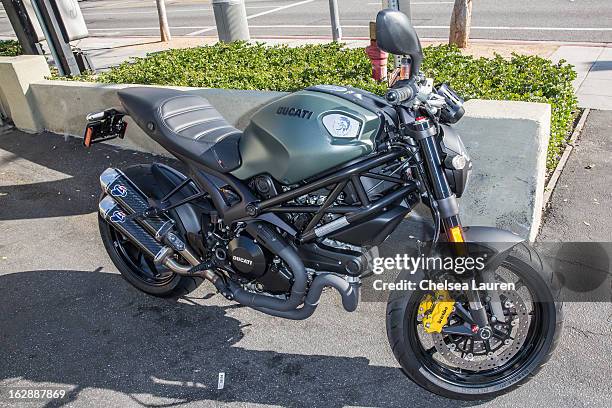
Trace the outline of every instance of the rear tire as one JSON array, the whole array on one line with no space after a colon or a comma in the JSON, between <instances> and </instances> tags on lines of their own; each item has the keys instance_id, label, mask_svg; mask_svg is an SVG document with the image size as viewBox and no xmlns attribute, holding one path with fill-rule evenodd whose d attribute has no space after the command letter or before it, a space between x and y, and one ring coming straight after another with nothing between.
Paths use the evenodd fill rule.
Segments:
<instances>
[{"instance_id":1,"label":"rear tire","mask_svg":"<svg viewBox=\"0 0 612 408\"><path fill-rule=\"evenodd\" d=\"M534 330L535 336L529 345L523 345L523 349L530 350L524 360L519 360L515 363L521 368L511 367L507 369L507 375L502 371L510 362L500 368L499 378L494 381L487 379L480 383L476 380L471 384L468 379L465 383L451 381L454 375L440 363L440 371L428 360L425 353L415 344L418 339L412 334L417 332L417 316L419 305L426 292L418 290L408 292L392 291L388 300L386 322L388 339L393 352L405 375L421 387L431 392L447 398L463 400L487 400L511 391L530 380L550 358L558 343L562 329L562 304L554 301L556 294L550 289L557 286L552 284L553 276L552 272L545 272L539 257L531 248L523 245L529 255L526 259L509 256L504 263L506 267L511 266L520 271L521 276L542 301L539 324ZM412 276L404 270L398 277L398 281L402 279L419 281L424 278L422 272ZM463 372L464 379L470 373Z\"/></svg>"},{"instance_id":2,"label":"rear tire","mask_svg":"<svg viewBox=\"0 0 612 408\"><path fill-rule=\"evenodd\" d=\"M182 276L174 273L170 275L166 274L158 279L154 276L158 269L151 260L146 260L138 254L138 250L133 244L122 242L121 234L113 228L99 215L98 221L101 238L108 254L114 264L126 281L143 292L160 297L178 297L186 295L196 289L204 280L202 278ZM158 187L149 165L135 165L122 170L141 190L145 195L154 197L158 195L162 196L167 192L157 191Z\"/></svg>"}]
</instances>

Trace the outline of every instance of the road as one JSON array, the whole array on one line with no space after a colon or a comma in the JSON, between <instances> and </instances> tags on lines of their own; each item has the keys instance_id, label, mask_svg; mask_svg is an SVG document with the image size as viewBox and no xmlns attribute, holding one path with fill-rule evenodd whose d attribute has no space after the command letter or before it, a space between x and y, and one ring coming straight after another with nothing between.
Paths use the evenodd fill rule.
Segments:
<instances>
[{"instance_id":1,"label":"road","mask_svg":"<svg viewBox=\"0 0 612 408\"><path fill-rule=\"evenodd\" d=\"M317 312L307 321L298 322L276 319L229 303L205 284L188 297L175 300L164 300L141 294L121 279L104 250L97 231L96 203L99 192L97 175L105 168L164 159L103 145L86 152L78 140L55 135L30 135L15 131L0 132L0 319L0 386L62 387L69 390L66 402L75 407L106 406L268 406L338 407L351 406L388 407L455 407L476 406L499 407L536 406L609 407L609 397L604 389L612 380L609 368L612 309L610 303L570 303L565 305L566 325L557 353L534 380L512 393L487 403L462 403L439 398L415 386L402 375L388 347L384 325L385 305L381 303L361 303L356 313L344 313L337 296L326 291ZM564 217L544 226L545 237L582 240L599 239L612 228L609 213L601 219L589 219L592 230L577 229L573 235L566 228L585 219L582 200L554 193L553 208L563 208ZM610 133L598 133L601 124L612 122L612 112L602 112L591 127L587 121L591 148L603 149L592 142ZM603 151L591 162L604 174L610 166ZM610 197L610 185L604 177L590 188ZM226 373L224 389L216 389L219 372ZM572 185L572 179L563 175L559 185ZM0 401L0 407L16 406L6 401ZM402 242L402 236L395 236L393 242ZM570 158L570 166L581 167ZM609 203L601 196L602 207ZM43 406L43 402L26 406Z\"/></svg>"},{"instance_id":2,"label":"road","mask_svg":"<svg viewBox=\"0 0 612 408\"><path fill-rule=\"evenodd\" d=\"M608 0L549 0L545 1L515 0L511 2L495 0L480 0L474 2L471 38L495 39L612 42L612 2ZM251 36L262 38L285 36L330 36L328 0L246 0ZM159 32L155 2L151 0L118 1L114 0L89 0L80 3L83 13L91 34L97 36L155 35ZM204 0L168 0L168 17L173 35L215 35L214 18L210 1ZM453 5L453 0L416 0L411 2L413 22L422 38L448 38L448 26ZM345 37L368 37L368 22L374 19L376 12L381 8L379 0L339 0L340 16ZM4 12L0 10L0 36L12 36L12 29Z\"/></svg>"}]
</instances>

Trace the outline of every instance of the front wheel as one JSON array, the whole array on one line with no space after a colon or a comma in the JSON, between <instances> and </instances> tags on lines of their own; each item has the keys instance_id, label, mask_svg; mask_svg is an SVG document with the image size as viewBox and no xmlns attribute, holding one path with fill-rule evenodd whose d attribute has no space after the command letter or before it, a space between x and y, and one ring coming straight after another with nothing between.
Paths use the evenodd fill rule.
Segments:
<instances>
[{"instance_id":1,"label":"front wheel","mask_svg":"<svg viewBox=\"0 0 612 408\"><path fill-rule=\"evenodd\" d=\"M495 281L514 282L516 290L500 292L501 303L505 317L505 322L491 322L491 336L486 341L473 333L448 330L448 327L471 327L464 312L469 309L469 303L464 295L452 292L455 305L448 319L447 328L439 332L427 332L423 324L423 306L435 293L419 290L407 292L394 291L390 295L387 307L387 335L394 354L404 373L418 385L434 393L448 398L466 400L484 400L509 392L531 379L550 358L559 340L562 326L562 305L556 302L552 289L552 273L544 271L540 259L533 249L520 244L526 255L520 256L516 252L508 256L495 273ZM481 294L490 322L492 314L485 294ZM415 277L402 272L398 279L414 280Z\"/></svg>"}]
</instances>

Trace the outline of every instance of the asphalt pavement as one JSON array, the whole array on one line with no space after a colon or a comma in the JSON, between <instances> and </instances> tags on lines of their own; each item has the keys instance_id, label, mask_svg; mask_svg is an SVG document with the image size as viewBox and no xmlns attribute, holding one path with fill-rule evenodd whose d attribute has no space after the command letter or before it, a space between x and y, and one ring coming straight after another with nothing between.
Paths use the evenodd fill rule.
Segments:
<instances>
[{"instance_id":1,"label":"asphalt pavement","mask_svg":"<svg viewBox=\"0 0 612 408\"><path fill-rule=\"evenodd\" d=\"M545 1L515 0L511 2L495 0L474 0L471 38L525 40L612 42L612 3L608 0L549 0ZM252 37L269 38L283 36L331 36L328 0L245 0ZM99 36L156 35L159 31L155 2L148 0L88 0L79 3L91 35ZM211 36L216 34L214 18L211 2L206 0L167 0L168 19L173 35ZM454 0L415 0L411 2L412 20L420 36L426 38L448 38L448 27ZM373 20L381 5L380 0L338 0L340 17L344 36L368 38L368 22ZM0 36L12 36L12 29L4 12L0 10Z\"/></svg>"},{"instance_id":2,"label":"asphalt pavement","mask_svg":"<svg viewBox=\"0 0 612 408\"><path fill-rule=\"evenodd\" d=\"M402 375L389 349L384 328L385 304L363 302L355 313L345 313L336 294L326 292L316 313L308 321L296 322L269 317L226 301L205 284L188 297L175 300L157 299L137 291L122 279L106 255L97 231L98 174L107 167L170 160L101 144L84 151L78 139L49 134L31 135L4 128L0 134L0 387L59 387L68 390L67 400L35 402L22 406L206 406L290 406L325 407L363 406L382 407L416 406L447 407L480 406L510 407L539 406L609 407L609 398L612 313L611 303L570 303L565 306L566 326L556 354L534 380L514 392L487 403L463 403L440 398L420 389ZM612 112L600 112L589 118L578 154L571 157L552 200L553 213L544 225L542 236L556 240L607 240L612 226L610 215L610 131ZM582 174L583 154L592 158L591 186L576 187L585 181L574 174ZM599 191L600 208L585 205L589 191ZM581 226L586 211L593 213L588 231ZM217 389L219 373L225 373L224 389ZM401 234L390 237L392 244L406 239ZM3 399L0 407L14 407L14 402Z\"/></svg>"}]
</instances>

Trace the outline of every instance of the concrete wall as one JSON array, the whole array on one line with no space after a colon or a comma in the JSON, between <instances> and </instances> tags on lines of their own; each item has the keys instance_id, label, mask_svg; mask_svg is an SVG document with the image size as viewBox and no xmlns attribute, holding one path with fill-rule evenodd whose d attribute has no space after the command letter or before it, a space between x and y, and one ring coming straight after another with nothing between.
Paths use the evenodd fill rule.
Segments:
<instances>
[{"instance_id":1,"label":"concrete wall","mask_svg":"<svg viewBox=\"0 0 612 408\"><path fill-rule=\"evenodd\" d=\"M39 114L38 116L35 109L36 103L33 97L30 87L32 83L50 75L50 72L45 58L41 56L24 55L17 57L0 57L0 103L3 113L12 119L16 126L27 131L38 131L42 125L39 121Z\"/></svg>"},{"instance_id":2,"label":"concrete wall","mask_svg":"<svg viewBox=\"0 0 612 408\"><path fill-rule=\"evenodd\" d=\"M550 131L550 106L546 104L504 101L471 100L466 103L466 114L457 127L474 161L474 169L467 191L460 201L461 213L465 225L488 225L508 229L526 238L534 239L539 228L544 187L546 152ZM26 87L29 107L10 110L17 127L36 131L47 130L52 132L82 137L86 113L120 105L115 92L131 85L110 85L79 82L43 80L44 75L40 74ZM277 92L188 88L177 88L200 95L208 99L231 123L240 128L245 127L251 114L263 105L285 94ZM128 126L126 140L114 140L112 144L160 154L167 153L150 139L133 123ZM0 91L6 88L4 77L0 77ZM4 61L0 57L0 68Z\"/></svg>"},{"instance_id":3,"label":"concrete wall","mask_svg":"<svg viewBox=\"0 0 612 408\"><path fill-rule=\"evenodd\" d=\"M462 198L460 204L462 220L466 225L494 225L503 229L508 229L520 235L534 239L538 231L541 219L545 178L547 149L550 133L550 124L551 110L549 104L509 101L470 100L466 104L466 116L456 126L474 162L474 167L466 194Z\"/></svg>"},{"instance_id":4,"label":"concrete wall","mask_svg":"<svg viewBox=\"0 0 612 408\"><path fill-rule=\"evenodd\" d=\"M85 116L89 113L120 105L117 95L117 91L130 86L67 81L58 81L42 80L31 85L32 90L37 106L43 107L39 112L42 128L56 133L78 136L82 136L85 124ZM229 122L240 128L246 127L249 118L253 112L266 103L285 94L277 92L272 92L174 87L173 88L191 92L206 98L222 113ZM155 143L135 124L129 122L125 140L115 140L111 143L125 147L161 154L167 153Z\"/></svg>"}]
</instances>

